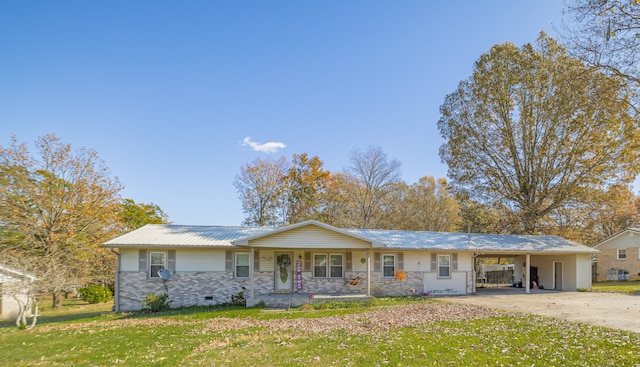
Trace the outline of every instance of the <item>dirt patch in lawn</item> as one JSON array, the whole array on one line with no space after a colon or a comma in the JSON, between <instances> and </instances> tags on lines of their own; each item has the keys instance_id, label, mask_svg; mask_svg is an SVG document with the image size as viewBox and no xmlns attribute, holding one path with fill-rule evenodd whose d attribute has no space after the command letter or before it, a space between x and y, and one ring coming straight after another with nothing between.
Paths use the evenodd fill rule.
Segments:
<instances>
[{"instance_id":1,"label":"dirt patch in lawn","mask_svg":"<svg viewBox=\"0 0 640 367\"><path fill-rule=\"evenodd\" d=\"M528 313L553 317L570 321L575 321L624 330L640 332L640 296L623 294L587 292L553 292L540 291L530 294L479 294L466 296L438 297L441 299L452 302L485 306L508 311Z\"/></svg>"}]
</instances>

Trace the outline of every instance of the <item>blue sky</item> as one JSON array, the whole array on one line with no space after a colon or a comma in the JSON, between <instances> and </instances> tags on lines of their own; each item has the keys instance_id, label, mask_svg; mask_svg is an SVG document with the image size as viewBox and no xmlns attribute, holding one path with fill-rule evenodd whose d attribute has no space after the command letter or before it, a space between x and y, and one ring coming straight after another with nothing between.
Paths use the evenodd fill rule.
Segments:
<instances>
[{"instance_id":1,"label":"blue sky","mask_svg":"<svg viewBox=\"0 0 640 367\"><path fill-rule=\"evenodd\" d=\"M292 157L295 152L319 156L328 171L345 169L351 149L379 145L391 157L401 161L403 179L411 184L423 176L445 177L447 170L437 154L442 141L436 126L443 97L454 91L460 81L470 76L474 62L494 44L508 42L518 45L535 41L541 29L556 37L553 27L560 24L564 2L559 0L511 1L366 1L0 1L0 144L7 145L14 134L22 142L32 143L36 138L51 132L74 146L94 149L126 187L121 195L139 202L158 204L175 224L239 225L244 217L233 180L242 165L264 155ZM253 149L268 141L282 144L274 154Z\"/></svg>"}]
</instances>

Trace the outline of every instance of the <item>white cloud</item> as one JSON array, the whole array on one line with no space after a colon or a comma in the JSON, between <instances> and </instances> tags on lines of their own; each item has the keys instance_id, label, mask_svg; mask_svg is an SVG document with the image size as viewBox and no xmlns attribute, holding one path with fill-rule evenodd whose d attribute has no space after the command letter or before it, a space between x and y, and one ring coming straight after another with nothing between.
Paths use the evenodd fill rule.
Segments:
<instances>
[{"instance_id":1,"label":"white cloud","mask_svg":"<svg viewBox=\"0 0 640 367\"><path fill-rule=\"evenodd\" d=\"M250 147L252 150L260 152L269 153L274 153L281 149L285 148L287 146L283 143L279 142L268 142L263 144L252 141L250 137L245 137L241 145Z\"/></svg>"}]
</instances>

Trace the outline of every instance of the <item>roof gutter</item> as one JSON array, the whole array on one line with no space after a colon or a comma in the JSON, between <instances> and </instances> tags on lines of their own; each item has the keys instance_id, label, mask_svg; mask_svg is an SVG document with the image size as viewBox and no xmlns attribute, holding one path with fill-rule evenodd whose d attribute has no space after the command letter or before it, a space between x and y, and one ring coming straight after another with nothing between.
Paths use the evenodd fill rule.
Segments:
<instances>
[{"instance_id":1,"label":"roof gutter","mask_svg":"<svg viewBox=\"0 0 640 367\"><path fill-rule=\"evenodd\" d=\"M114 248L110 248L110 251L115 254L117 258L116 263L115 279L114 288L114 312L120 312L119 301L119 283L120 261L120 252L116 251Z\"/></svg>"}]
</instances>

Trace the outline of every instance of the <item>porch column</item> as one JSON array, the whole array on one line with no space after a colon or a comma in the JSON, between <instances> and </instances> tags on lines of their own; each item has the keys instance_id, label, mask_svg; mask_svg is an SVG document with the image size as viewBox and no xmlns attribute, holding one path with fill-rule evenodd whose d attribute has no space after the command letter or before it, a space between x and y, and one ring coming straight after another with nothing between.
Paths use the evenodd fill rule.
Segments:
<instances>
[{"instance_id":1,"label":"porch column","mask_svg":"<svg viewBox=\"0 0 640 367\"><path fill-rule=\"evenodd\" d=\"M366 273L367 279L367 283L366 296L370 296L371 294L371 264L370 249L366 249L366 259L367 269Z\"/></svg>"},{"instance_id":2,"label":"porch column","mask_svg":"<svg viewBox=\"0 0 640 367\"><path fill-rule=\"evenodd\" d=\"M254 257L254 248L250 246L250 257L249 261L250 277L249 282L250 293L250 297L252 305L253 305L254 301L254 264L255 266Z\"/></svg>"},{"instance_id":3,"label":"porch column","mask_svg":"<svg viewBox=\"0 0 640 367\"><path fill-rule=\"evenodd\" d=\"M526 254L525 281L526 284L525 289L525 293L529 294L530 292L530 254Z\"/></svg>"}]
</instances>

